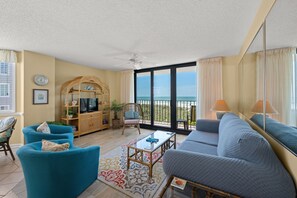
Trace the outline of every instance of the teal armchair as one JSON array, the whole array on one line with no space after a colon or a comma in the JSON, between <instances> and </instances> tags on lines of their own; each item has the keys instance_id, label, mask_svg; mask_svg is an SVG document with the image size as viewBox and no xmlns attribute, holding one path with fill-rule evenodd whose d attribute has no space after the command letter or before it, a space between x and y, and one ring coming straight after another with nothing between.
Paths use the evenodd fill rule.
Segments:
<instances>
[{"instance_id":1,"label":"teal armchair","mask_svg":"<svg viewBox=\"0 0 297 198\"><path fill-rule=\"evenodd\" d=\"M81 193L97 179L99 162L100 148L99 146L92 146L84 148L74 147L72 141L61 139L52 141L61 144L69 141L70 145L69 150L57 152L46 152L41 150L42 143L38 142L27 144L16 151L20 160L24 174L28 198L74 198L81 194Z\"/></svg>"},{"instance_id":2,"label":"teal armchair","mask_svg":"<svg viewBox=\"0 0 297 198\"><path fill-rule=\"evenodd\" d=\"M69 141L73 142L74 135L73 134L73 130L71 126L56 125L52 124L48 124L49 127L51 132L50 134L39 132L36 131L39 125L34 125L25 127L22 129L24 136L26 144L40 141L43 139L47 140L66 139L71 140Z\"/></svg>"}]
</instances>

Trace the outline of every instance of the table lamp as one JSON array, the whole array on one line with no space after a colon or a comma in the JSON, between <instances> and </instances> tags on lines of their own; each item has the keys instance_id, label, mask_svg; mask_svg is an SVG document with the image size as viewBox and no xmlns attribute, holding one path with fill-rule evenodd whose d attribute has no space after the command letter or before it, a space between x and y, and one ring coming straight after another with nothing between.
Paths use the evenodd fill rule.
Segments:
<instances>
[{"instance_id":1,"label":"table lamp","mask_svg":"<svg viewBox=\"0 0 297 198\"><path fill-rule=\"evenodd\" d=\"M263 100L258 100L254 106L253 105L252 112L257 113L263 113ZM276 114L278 113L276 109L271 105L269 101L266 100L266 113L269 114Z\"/></svg>"},{"instance_id":2,"label":"table lamp","mask_svg":"<svg viewBox=\"0 0 297 198\"><path fill-rule=\"evenodd\" d=\"M216 111L216 113L217 119L221 119L225 112L230 111L230 110L227 104L224 100L216 100L216 101L212 108L211 109L212 111Z\"/></svg>"}]
</instances>

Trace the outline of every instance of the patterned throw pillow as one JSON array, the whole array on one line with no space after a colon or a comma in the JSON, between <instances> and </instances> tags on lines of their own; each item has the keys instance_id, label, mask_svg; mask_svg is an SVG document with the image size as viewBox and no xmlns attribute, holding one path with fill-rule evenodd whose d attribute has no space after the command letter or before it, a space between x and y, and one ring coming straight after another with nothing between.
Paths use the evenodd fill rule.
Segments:
<instances>
[{"instance_id":1,"label":"patterned throw pillow","mask_svg":"<svg viewBox=\"0 0 297 198\"><path fill-rule=\"evenodd\" d=\"M50 134L50 129L47 123L45 122L42 123L42 124L38 126L37 131L40 132Z\"/></svg>"},{"instance_id":2,"label":"patterned throw pillow","mask_svg":"<svg viewBox=\"0 0 297 198\"><path fill-rule=\"evenodd\" d=\"M69 150L70 145L68 144L70 143L66 143L60 144L45 140L42 140L42 151L60 151Z\"/></svg>"}]
</instances>

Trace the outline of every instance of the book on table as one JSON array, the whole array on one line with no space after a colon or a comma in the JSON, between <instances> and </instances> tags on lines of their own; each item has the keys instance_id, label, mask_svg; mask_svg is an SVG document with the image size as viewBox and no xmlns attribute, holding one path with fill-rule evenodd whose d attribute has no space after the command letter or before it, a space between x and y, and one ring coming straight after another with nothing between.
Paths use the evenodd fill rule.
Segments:
<instances>
[{"instance_id":1,"label":"book on table","mask_svg":"<svg viewBox=\"0 0 297 198\"><path fill-rule=\"evenodd\" d=\"M184 190L185 187L187 182L186 180L175 177L174 177L171 183L171 186L178 188L182 190Z\"/></svg>"}]
</instances>

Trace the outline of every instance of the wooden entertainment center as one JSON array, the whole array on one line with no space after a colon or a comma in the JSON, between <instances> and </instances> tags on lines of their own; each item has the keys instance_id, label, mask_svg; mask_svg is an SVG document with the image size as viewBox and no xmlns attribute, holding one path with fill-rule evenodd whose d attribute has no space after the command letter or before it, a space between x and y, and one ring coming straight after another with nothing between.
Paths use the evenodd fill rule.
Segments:
<instances>
[{"instance_id":1,"label":"wooden entertainment center","mask_svg":"<svg viewBox=\"0 0 297 198\"><path fill-rule=\"evenodd\" d=\"M76 130L75 129L74 135L77 136L109 128L110 122L110 94L108 86L101 82L97 77L91 76L80 76L64 83L61 88L61 121L67 124L74 126Z\"/></svg>"}]
</instances>

